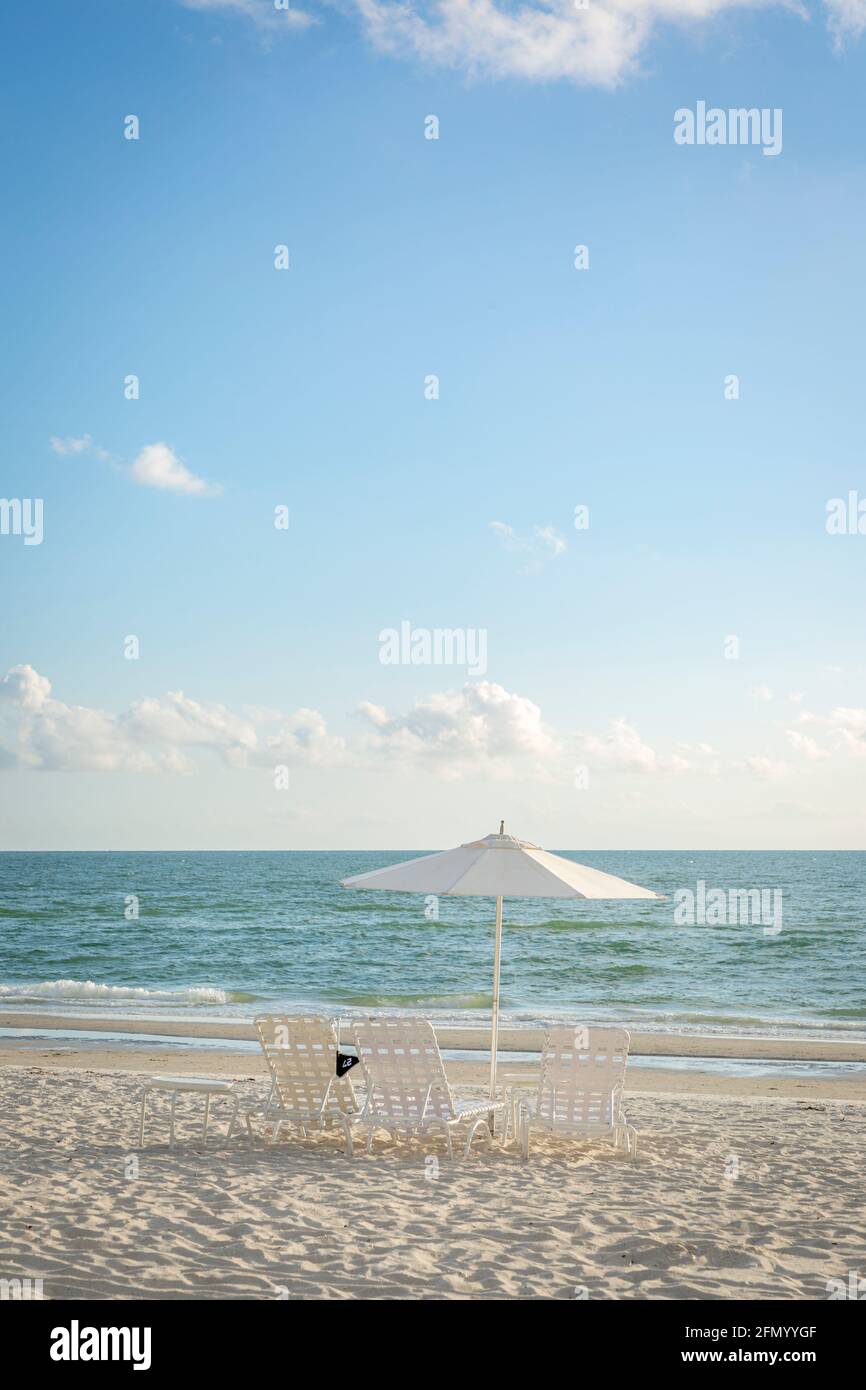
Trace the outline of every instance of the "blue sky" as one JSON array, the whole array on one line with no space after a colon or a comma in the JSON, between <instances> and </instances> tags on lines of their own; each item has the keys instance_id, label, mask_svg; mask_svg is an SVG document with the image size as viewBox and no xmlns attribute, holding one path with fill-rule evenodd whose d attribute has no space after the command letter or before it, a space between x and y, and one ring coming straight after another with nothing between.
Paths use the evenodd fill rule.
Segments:
<instances>
[{"instance_id":1,"label":"blue sky","mask_svg":"<svg viewBox=\"0 0 866 1390\"><path fill-rule=\"evenodd\" d=\"M425 847L485 834L503 814L516 832L556 847L863 847L866 734L862 607L866 536L827 534L827 501L866 488L862 425L864 22L863 0L795 8L704 0L491 9L478 0L398 10L371 0L277 14L268 0L156 0L139 6L84 3L3 7L2 151L6 194L3 497L44 499L44 540L0 535L5 616L0 641L4 805L0 841L7 848ZM673 112L697 104L782 110L783 150L676 145ZM379 634L400 625L486 631L488 668L381 664ZM574 270L575 245L589 246L589 270ZM274 269L274 246L289 246L289 270ZM140 117L140 139L124 139L126 115ZM140 399L124 399L127 374L139 376ZM576 505L589 506L589 529L574 530ZM276 506L290 508L289 530L274 529ZM139 638L139 659L124 659L126 636ZM429 114L439 118L439 140L423 138ZM739 400L724 398L728 375L739 377Z\"/></svg>"}]
</instances>

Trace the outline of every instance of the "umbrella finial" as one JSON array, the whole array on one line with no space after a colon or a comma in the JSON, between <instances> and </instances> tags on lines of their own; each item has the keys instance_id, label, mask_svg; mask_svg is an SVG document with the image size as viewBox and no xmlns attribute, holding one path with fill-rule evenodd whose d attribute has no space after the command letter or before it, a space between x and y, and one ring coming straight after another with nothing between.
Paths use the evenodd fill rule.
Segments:
<instances>
[{"instance_id":1,"label":"umbrella finial","mask_svg":"<svg viewBox=\"0 0 866 1390\"><path fill-rule=\"evenodd\" d=\"M504 818L500 823L500 827L499 834L502 835L504 834Z\"/></svg>"}]
</instances>

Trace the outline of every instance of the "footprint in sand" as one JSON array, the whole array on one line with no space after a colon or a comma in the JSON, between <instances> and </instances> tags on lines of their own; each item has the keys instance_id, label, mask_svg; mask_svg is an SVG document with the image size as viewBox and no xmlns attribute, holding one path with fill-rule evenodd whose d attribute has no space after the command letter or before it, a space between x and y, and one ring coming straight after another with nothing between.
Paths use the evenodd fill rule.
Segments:
<instances>
[{"instance_id":1,"label":"footprint in sand","mask_svg":"<svg viewBox=\"0 0 866 1390\"><path fill-rule=\"evenodd\" d=\"M725 1246L712 1241L676 1241L664 1242L646 1238L620 1241L600 1252L597 1258L607 1265L641 1266L650 1269L669 1269L689 1265L715 1269L732 1268L758 1268L760 1263L754 1252L733 1246Z\"/></svg>"}]
</instances>

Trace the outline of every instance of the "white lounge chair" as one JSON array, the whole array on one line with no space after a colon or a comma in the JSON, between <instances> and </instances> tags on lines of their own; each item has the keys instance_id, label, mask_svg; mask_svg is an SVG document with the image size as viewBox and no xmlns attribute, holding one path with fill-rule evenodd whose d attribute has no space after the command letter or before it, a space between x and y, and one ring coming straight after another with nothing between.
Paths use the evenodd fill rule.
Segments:
<instances>
[{"instance_id":1,"label":"white lounge chair","mask_svg":"<svg viewBox=\"0 0 866 1390\"><path fill-rule=\"evenodd\" d=\"M297 1126L305 1138L309 1129L321 1129L330 1124L342 1129L346 1142L346 1152L351 1157L353 1150L350 1121L359 1108L349 1076L338 1078L336 1072L338 1044L333 1021L320 1016L261 1016L254 1020L273 1082L267 1102L247 1107L245 1115L249 1138L253 1140L251 1118L254 1114L272 1129L271 1140L275 1140L282 1125Z\"/></svg>"},{"instance_id":2,"label":"white lounge chair","mask_svg":"<svg viewBox=\"0 0 866 1390\"><path fill-rule=\"evenodd\" d=\"M381 1017L355 1021L351 1030L366 1082L366 1103L353 1123L367 1127L367 1148L369 1153L375 1129L419 1134L438 1129L446 1136L449 1157L453 1157L452 1130L465 1130L464 1156L468 1155L475 1134L483 1130L492 1144L488 1120L491 1113L504 1115L507 1101L456 1100L450 1088L432 1024L426 1020Z\"/></svg>"},{"instance_id":3,"label":"white lounge chair","mask_svg":"<svg viewBox=\"0 0 866 1390\"><path fill-rule=\"evenodd\" d=\"M556 1026L545 1031L539 1087L534 1095L515 1096L518 1135L524 1160L528 1159L531 1130L573 1134L587 1138L610 1137L616 1148L622 1143L631 1158L636 1155L636 1132L627 1119L621 1102L630 1038L627 1030L616 1028Z\"/></svg>"}]
</instances>

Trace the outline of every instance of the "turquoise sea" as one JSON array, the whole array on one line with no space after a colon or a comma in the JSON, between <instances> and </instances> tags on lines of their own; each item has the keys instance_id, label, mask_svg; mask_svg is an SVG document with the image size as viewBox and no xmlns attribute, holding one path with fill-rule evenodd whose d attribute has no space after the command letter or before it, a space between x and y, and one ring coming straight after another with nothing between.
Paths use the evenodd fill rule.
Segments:
<instances>
[{"instance_id":1,"label":"turquoise sea","mask_svg":"<svg viewBox=\"0 0 866 1390\"><path fill-rule=\"evenodd\" d=\"M91 1015L111 1010L115 1016L246 1018L265 1010L321 1009L344 1016L379 1010L420 1011L440 1022L485 1024L490 1003L493 901L442 897L437 921L426 917L423 896L343 891L340 878L417 855L410 852L0 853L0 1010ZM665 902L506 901L502 969L503 1014L506 1022L565 1017L583 1021L615 1020L648 1029L761 1034L866 1036L866 852L600 852L581 850L560 852L669 895ZM684 926L674 923L676 891L695 888L700 879L709 888L778 890L782 895L782 929L776 935L753 923Z\"/></svg>"}]
</instances>

